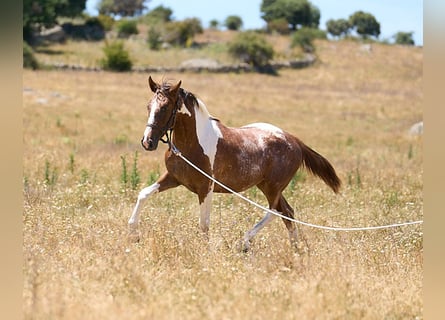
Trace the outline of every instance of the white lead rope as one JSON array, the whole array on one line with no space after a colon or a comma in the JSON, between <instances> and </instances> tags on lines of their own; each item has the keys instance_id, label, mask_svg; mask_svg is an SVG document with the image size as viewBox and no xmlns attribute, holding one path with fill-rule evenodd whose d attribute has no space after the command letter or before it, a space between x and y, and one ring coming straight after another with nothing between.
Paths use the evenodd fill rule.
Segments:
<instances>
[{"instance_id":1,"label":"white lead rope","mask_svg":"<svg viewBox=\"0 0 445 320\"><path fill-rule=\"evenodd\" d=\"M334 227L322 226L309 223L297 220L283 215L278 212L265 207L251 200L223 184L211 176L195 165L189 160L185 157L182 154L172 142L170 142L170 146L173 153L178 156L182 159L188 164L207 178L220 186L231 193L251 204L258 208L282 218L302 225L311 227L319 229L335 231L362 231L383 229L418 224L422 224L423 220L401 223L380 226L360 227Z\"/></svg>"}]
</instances>

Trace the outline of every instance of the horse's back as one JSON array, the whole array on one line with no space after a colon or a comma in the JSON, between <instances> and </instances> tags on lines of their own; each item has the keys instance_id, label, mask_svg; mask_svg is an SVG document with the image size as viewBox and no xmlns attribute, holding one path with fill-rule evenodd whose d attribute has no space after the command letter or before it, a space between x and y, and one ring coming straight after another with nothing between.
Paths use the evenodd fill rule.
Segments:
<instances>
[{"instance_id":1,"label":"horse's back","mask_svg":"<svg viewBox=\"0 0 445 320\"><path fill-rule=\"evenodd\" d=\"M222 126L221 131L223 137L219 140L214 169L215 175L238 191L243 190L267 180L275 179L278 180L289 180L301 164L302 160L301 151L297 138L277 127L267 123L254 123L238 128L229 128Z\"/></svg>"}]
</instances>

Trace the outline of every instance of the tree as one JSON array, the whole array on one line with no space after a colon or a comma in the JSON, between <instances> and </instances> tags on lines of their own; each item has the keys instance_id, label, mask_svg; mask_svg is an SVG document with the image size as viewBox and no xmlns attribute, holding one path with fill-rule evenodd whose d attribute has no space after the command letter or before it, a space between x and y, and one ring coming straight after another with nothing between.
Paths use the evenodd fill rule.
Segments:
<instances>
[{"instance_id":1,"label":"tree","mask_svg":"<svg viewBox=\"0 0 445 320\"><path fill-rule=\"evenodd\" d=\"M380 25L379 23L372 14L361 11L357 11L349 17L349 21L352 27L356 29L356 32L364 38L366 38L369 36L375 36L377 39L380 34Z\"/></svg>"},{"instance_id":2,"label":"tree","mask_svg":"<svg viewBox=\"0 0 445 320\"><path fill-rule=\"evenodd\" d=\"M414 45L415 43L412 37L413 36L413 32L397 32L393 37L395 38L395 42L396 44L407 45Z\"/></svg>"},{"instance_id":3,"label":"tree","mask_svg":"<svg viewBox=\"0 0 445 320\"><path fill-rule=\"evenodd\" d=\"M243 24L242 18L236 15L229 15L225 20L225 26L230 30L239 30Z\"/></svg>"},{"instance_id":4,"label":"tree","mask_svg":"<svg viewBox=\"0 0 445 320\"><path fill-rule=\"evenodd\" d=\"M98 9L100 14L125 17L130 17L134 16L141 15L143 11L147 8L145 4L146 0L103 0L98 4Z\"/></svg>"},{"instance_id":5,"label":"tree","mask_svg":"<svg viewBox=\"0 0 445 320\"><path fill-rule=\"evenodd\" d=\"M313 5L307 0L263 0L260 10L263 13L262 18L268 23L272 21L284 18L289 24L292 30L296 30L299 26L318 27L320 18L320 12L318 8Z\"/></svg>"},{"instance_id":6,"label":"tree","mask_svg":"<svg viewBox=\"0 0 445 320\"><path fill-rule=\"evenodd\" d=\"M147 13L144 18L144 20L148 23L152 24L153 23L162 23L169 22L172 20L172 16L173 12L170 8L160 5L155 8Z\"/></svg>"},{"instance_id":7,"label":"tree","mask_svg":"<svg viewBox=\"0 0 445 320\"><path fill-rule=\"evenodd\" d=\"M349 34L351 27L351 25L348 20L344 19L340 19L336 20L331 19L326 22L327 32L331 34L333 36L339 37L343 35L345 36Z\"/></svg>"},{"instance_id":8,"label":"tree","mask_svg":"<svg viewBox=\"0 0 445 320\"><path fill-rule=\"evenodd\" d=\"M216 29L214 30L218 29L219 25L219 21L216 19L212 19L211 21L210 19L209 26L212 29Z\"/></svg>"},{"instance_id":9,"label":"tree","mask_svg":"<svg viewBox=\"0 0 445 320\"><path fill-rule=\"evenodd\" d=\"M49 28L55 25L58 17L63 16L72 17L79 16L85 8L86 0L23 0L23 39L28 41L31 40L33 31L42 29L42 27Z\"/></svg>"}]
</instances>

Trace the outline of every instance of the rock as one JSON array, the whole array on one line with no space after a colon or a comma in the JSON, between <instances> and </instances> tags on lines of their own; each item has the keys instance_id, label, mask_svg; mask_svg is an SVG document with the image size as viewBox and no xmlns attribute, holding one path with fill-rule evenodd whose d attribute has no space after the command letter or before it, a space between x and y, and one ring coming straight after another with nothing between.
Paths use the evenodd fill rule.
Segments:
<instances>
[{"instance_id":1,"label":"rock","mask_svg":"<svg viewBox=\"0 0 445 320\"><path fill-rule=\"evenodd\" d=\"M409 130L409 134L415 136L419 136L423 134L423 120L412 125L410 129Z\"/></svg>"},{"instance_id":2,"label":"rock","mask_svg":"<svg viewBox=\"0 0 445 320\"><path fill-rule=\"evenodd\" d=\"M209 69L214 68L218 68L219 64L216 60L203 58L200 58L196 59L192 59L182 62L180 66L184 68L205 68Z\"/></svg>"}]
</instances>

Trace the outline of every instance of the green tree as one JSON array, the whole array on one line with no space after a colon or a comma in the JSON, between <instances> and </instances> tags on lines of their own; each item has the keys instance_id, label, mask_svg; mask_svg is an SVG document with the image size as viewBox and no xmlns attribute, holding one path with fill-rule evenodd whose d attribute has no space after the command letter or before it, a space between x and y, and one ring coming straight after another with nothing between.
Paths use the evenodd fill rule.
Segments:
<instances>
[{"instance_id":1,"label":"green tree","mask_svg":"<svg viewBox=\"0 0 445 320\"><path fill-rule=\"evenodd\" d=\"M395 38L395 42L396 44L407 45L414 45L415 43L412 37L413 36L413 32L397 32L393 37Z\"/></svg>"},{"instance_id":2,"label":"green tree","mask_svg":"<svg viewBox=\"0 0 445 320\"><path fill-rule=\"evenodd\" d=\"M31 42L32 35L34 31L38 31L43 27L48 28L54 26L57 22L57 18L63 16L72 17L79 16L85 8L86 0L23 0L23 39Z\"/></svg>"},{"instance_id":3,"label":"green tree","mask_svg":"<svg viewBox=\"0 0 445 320\"><path fill-rule=\"evenodd\" d=\"M219 21L215 19L212 19L211 21L210 19L209 26L211 29L216 29L214 30L218 29L219 25Z\"/></svg>"},{"instance_id":4,"label":"green tree","mask_svg":"<svg viewBox=\"0 0 445 320\"><path fill-rule=\"evenodd\" d=\"M268 23L272 21L285 18L292 30L296 30L299 26L318 27L320 18L320 10L307 0L263 0L260 9L262 13L262 18Z\"/></svg>"},{"instance_id":5,"label":"green tree","mask_svg":"<svg viewBox=\"0 0 445 320\"><path fill-rule=\"evenodd\" d=\"M228 51L232 56L256 67L266 66L273 57L274 53L273 47L269 44L264 36L256 33L252 31L248 31L239 33L232 41L229 45Z\"/></svg>"},{"instance_id":6,"label":"green tree","mask_svg":"<svg viewBox=\"0 0 445 320\"><path fill-rule=\"evenodd\" d=\"M172 19L173 10L169 8L161 5L155 8L147 13L144 17L145 22L149 23L150 24L163 23L170 22Z\"/></svg>"},{"instance_id":7,"label":"green tree","mask_svg":"<svg viewBox=\"0 0 445 320\"><path fill-rule=\"evenodd\" d=\"M141 15L143 11L147 8L145 4L146 0L102 0L98 5L98 9L100 14L102 14L114 16L129 17Z\"/></svg>"},{"instance_id":8,"label":"green tree","mask_svg":"<svg viewBox=\"0 0 445 320\"><path fill-rule=\"evenodd\" d=\"M243 23L242 18L236 15L230 15L225 19L225 23L224 23L228 30L238 30L242 27Z\"/></svg>"},{"instance_id":9,"label":"green tree","mask_svg":"<svg viewBox=\"0 0 445 320\"><path fill-rule=\"evenodd\" d=\"M372 14L361 11L357 11L349 17L349 21L352 27L355 28L356 32L364 38L366 38L369 36L375 36L377 39L380 34L380 24Z\"/></svg>"},{"instance_id":10,"label":"green tree","mask_svg":"<svg viewBox=\"0 0 445 320\"><path fill-rule=\"evenodd\" d=\"M335 19L331 19L326 22L327 32L331 34L333 36L339 37L343 35L344 36L348 35L351 29L351 25L348 20L344 19L340 19L334 20Z\"/></svg>"}]
</instances>

